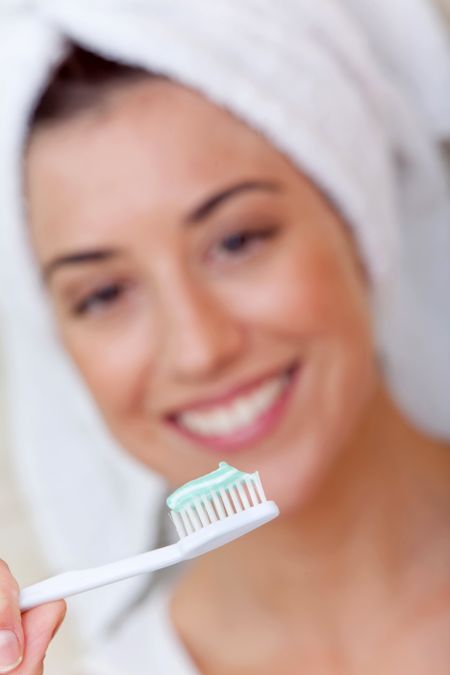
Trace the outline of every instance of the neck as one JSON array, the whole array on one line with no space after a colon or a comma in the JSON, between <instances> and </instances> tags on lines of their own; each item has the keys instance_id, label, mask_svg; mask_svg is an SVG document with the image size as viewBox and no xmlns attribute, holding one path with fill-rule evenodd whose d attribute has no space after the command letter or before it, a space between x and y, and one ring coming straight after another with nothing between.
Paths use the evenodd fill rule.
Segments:
<instances>
[{"instance_id":1,"label":"neck","mask_svg":"<svg viewBox=\"0 0 450 675\"><path fill-rule=\"evenodd\" d=\"M380 626L388 626L387 617L407 613L446 584L450 587L450 547L447 540L450 511L450 453L448 445L430 440L408 424L380 387L361 427L313 499L297 513L276 520L245 537L198 560L186 576L186 584L196 586L196 597L214 597L217 606L238 605L257 615L268 606L286 621L291 621L297 626L315 626L323 632L324 626L341 633L348 629L349 641L354 643L354 629L366 624L368 610L374 623L379 616Z\"/></svg>"}]
</instances>

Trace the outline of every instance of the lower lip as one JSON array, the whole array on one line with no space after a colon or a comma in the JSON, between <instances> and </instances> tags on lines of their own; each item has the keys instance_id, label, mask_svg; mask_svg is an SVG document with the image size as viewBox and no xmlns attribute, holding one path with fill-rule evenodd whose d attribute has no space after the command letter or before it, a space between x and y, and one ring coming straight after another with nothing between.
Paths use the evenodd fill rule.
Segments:
<instances>
[{"instance_id":1,"label":"lower lip","mask_svg":"<svg viewBox=\"0 0 450 675\"><path fill-rule=\"evenodd\" d=\"M242 429L224 436L209 436L199 435L185 428L173 420L169 421L170 425L183 436L208 449L215 453L220 452L233 452L250 448L270 434L279 423L283 416L287 408L293 392L294 388L299 376L299 367L296 367L294 372L290 374L290 379L285 388L270 408L256 419L249 425Z\"/></svg>"}]
</instances>

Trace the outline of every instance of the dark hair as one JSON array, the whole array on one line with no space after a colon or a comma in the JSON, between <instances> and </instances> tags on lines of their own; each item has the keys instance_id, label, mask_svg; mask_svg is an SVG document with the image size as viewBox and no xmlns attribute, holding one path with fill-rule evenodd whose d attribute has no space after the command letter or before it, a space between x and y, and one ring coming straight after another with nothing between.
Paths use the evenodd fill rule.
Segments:
<instances>
[{"instance_id":1,"label":"dark hair","mask_svg":"<svg viewBox=\"0 0 450 675\"><path fill-rule=\"evenodd\" d=\"M119 84L135 82L140 79L155 77L155 75L141 68L127 66L103 58L76 45L72 45L67 56L57 69L47 89L35 108L31 121L31 129L37 126L67 119L73 115L95 106L108 91Z\"/></svg>"}]
</instances>

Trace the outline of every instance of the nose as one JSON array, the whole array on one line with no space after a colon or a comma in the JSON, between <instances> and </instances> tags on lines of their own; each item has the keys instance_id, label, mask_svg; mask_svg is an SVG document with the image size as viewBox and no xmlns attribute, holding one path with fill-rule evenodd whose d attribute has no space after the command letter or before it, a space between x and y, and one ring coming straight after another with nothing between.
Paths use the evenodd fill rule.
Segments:
<instances>
[{"instance_id":1,"label":"nose","mask_svg":"<svg viewBox=\"0 0 450 675\"><path fill-rule=\"evenodd\" d=\"M225 302L198 281L184 281L178 287L178 293L172 295L170 304L166 304L166 326L163 337L163 351L166 368L179 380L189 381L203 379L223 371L240 356L244 343L244 330L242 324Z\"/></svg>"}]
</instances>

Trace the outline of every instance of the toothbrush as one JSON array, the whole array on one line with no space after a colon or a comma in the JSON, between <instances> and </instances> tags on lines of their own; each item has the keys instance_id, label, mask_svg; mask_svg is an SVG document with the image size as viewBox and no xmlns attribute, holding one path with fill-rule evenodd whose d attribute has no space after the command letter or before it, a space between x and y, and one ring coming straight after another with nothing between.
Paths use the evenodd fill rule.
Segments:
<instances>
[{"instance_id":1,"label":"toothbrush","mask_svg":"<svg viewBox=\"0 0 450 675\"><path fill-rule=\"evenodd\" d=\"M258 472L250 474L242 472L221 461L218 469L204 476L187 483L170 495L166 502L179 537L179 542L148 552L98 567L66 572L22 589L19 598L20 610L24 611L41 604L64 598L125 579L169 566L202 555L235 539L270 521L279 515L279 509L275 503L266 499Z\"/></svg>"}]
</instances>

